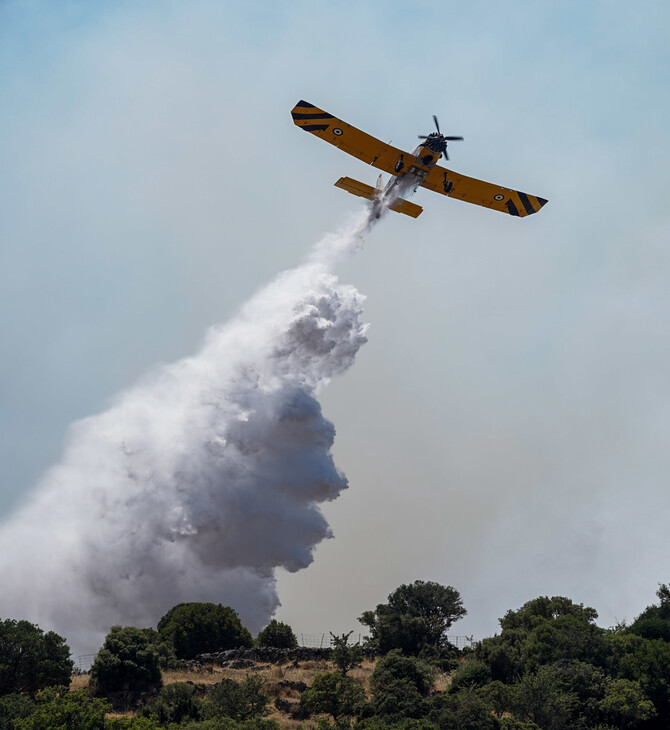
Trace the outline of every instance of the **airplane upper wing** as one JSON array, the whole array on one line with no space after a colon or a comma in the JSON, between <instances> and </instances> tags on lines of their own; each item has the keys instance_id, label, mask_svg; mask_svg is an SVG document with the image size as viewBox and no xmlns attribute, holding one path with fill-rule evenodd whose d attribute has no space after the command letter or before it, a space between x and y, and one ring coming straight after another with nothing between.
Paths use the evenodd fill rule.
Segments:
<instances>
[{"instance_id":1,"label":"airplane upper wing","mask_svg":"<svg viewBox=\"0 0 670 730\"><path fill-rule=\"evenodd\" d=\"M295 124L306 131L310 132L355 157L383 171L393 175L397 175L394 169L396 164L402 155L412 156L399 149L387 144L317 108L305 101L300 100L291 112Z\"/></svg>"},{"instance_id":2,"label":"airplane upper wing","mask_svg":"<svg viewBox=\"0 0 670 730\"><path fill-rule=\"evenodd\" d=\"M490 208L516 216L524 217L537 212L547 203L546 199L496 185L472 178L436 165L430 171L420 185L433 191L474 204ZM449 181L453 182L450 192L445 192L445 184Z\"/></svg>"}]
</instances>

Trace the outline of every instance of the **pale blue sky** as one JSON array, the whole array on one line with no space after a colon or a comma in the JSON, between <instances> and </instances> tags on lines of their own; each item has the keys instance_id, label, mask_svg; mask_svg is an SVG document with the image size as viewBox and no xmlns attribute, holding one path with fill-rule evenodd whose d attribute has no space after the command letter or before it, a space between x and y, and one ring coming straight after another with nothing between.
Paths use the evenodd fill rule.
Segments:
<instances>
[{"instance_id":1,"label":"pale blue sky","mask_svg":"<svg viewBox=\"0 0 670 730\"><path fill-rule=\"evenodd\" d=\"M158 364L192 353L209 325L226 318L275 273L298 263L321 233L334 229L357 201L331 186L343 174L374 184L376 173L294 128L289 111L301 97L394 144L410 148L439 115L443 131L466 137L450 147L452 166L459 171L546 197L550 202L540 215L521 221L419 192L425 212L419 220L388 218L340 274L366 294L370 339L352 370L323 394L324 410L337 426L336 457L351 481L351 490L326 510L337 538L322 546L308 571L280 578L281 616L303 631L352 629L361 611L372 607L402 581L429 578L461 588L470 613L461 630L480 634L491 631L504 611L542 593L566 594L597 607L605 623L636 613L653 599L657 581L668 581L667 497L670 351L670 210L666 171L670 165L670 10L666 2L531 3L369 2L7 2L0 3L0 332L1 513L9 515L59 453L68 423L103 409L115 394Z\"/></svg>"}]
</instances>

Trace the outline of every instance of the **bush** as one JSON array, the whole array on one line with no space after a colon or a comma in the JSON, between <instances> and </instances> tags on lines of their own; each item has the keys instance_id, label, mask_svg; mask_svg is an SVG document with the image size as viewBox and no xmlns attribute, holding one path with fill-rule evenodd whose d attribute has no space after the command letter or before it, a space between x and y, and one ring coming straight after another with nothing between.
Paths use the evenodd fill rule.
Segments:
<instances>
[{"instance_id":1,"label":"bush","mask_svg":"<svg viewBox=\"0 0 670 730\"><path fill-rule=\"evenodd\" d=\"M352 632L338 636L330 632L333 646L332 657L332 661L344 676L350 670L360 664L363 658L363 650L359 643L353 645L349 645L349 638Z\"/></svg>"},{"instance_id":2,"label":"bush","mask_svg":"<svg viewBox=\"0 0 670 730\"><path fill-rule=\"evenodd\" d=\"M403 656L398 650L394 650L378 661L370 678L370 683L374 693L394 680L409 680L415 687L421 696L426 696L432 687L433 681L433 668L426 663L413 657Z\"/></svg>"},{"instance_id":3,"label":"bush","mask_svg":"<svg viewBox=\"0 0 670 730\"><path fill-rule=\"evenodd\" d=\"M406 678L402 679L393 679L377 686L372 699L366 706L363 715L384 716L389 721L399 721L405 718L418 719L425 716L429 709L428 703L419 691L412 680Z\"/></svg>"},{"instance_id":4,"label":"bush","mask_svg":"<svg viewBox=\"0 0 670 730\"><path fill-rule=\"evenodd\" d=\"M226 717L241 721L262 717L268 713L267 705L270 697L261 691L263 680L257 676L247 676L244 682L240 684L231 679L225 679L212 687L208 694L205 710L205 714L210 718Z\"/></svg>"},{"instance_id":5,"label":"bush","mask_svg":"<svg viewBox=\"0 0 670 730\"><path fill-rule=\"evenodd\" d=\"M108 702L90 697L87 691L83 690L72 692L59 692L55 687L44 690L37 695L37 706L31 715L24 719L14 720L14 727L18 730L44 730L76 728L78 730L103 730L105 722L105 715L111 708Z\"/></svg>"},{"instance_id":6,"label":"bush","mask_svg":"<svg viewBox=\"0 0 670 730\"><path fill-rule=\"evenodd\" d=\"M0 730L14 730L14 720L26 718L32 714L36 707L35 702L23 695L15 694L11 694L0 697Z\"/></svg>"},{"instance_id":7,"label":"bush","mask_svg":"<svg viewBox=\"0 0 670 730\"><path fill-rule=\"evenodd\" d=\"M288 624L276 621L274 618L258 635L256 641L257 645L263 647L282 648L291 649L297 647L298 643L295 635L292 629Z\"/></svg>"},{"instance_id":8,"label":"bush","mask_svg":"<svg viewBox=\"0 0 670 730\"><path fill-rule=\"evenodd\" d=\"M219 604L194 602L178 604L165 614L158 623L158 632L161 639L171 644L178 659L193 659L199 654L217 652L240 647L251 647L253 643L251 633L242 625L238 615L232 608Z\"/></svg>"},{"instance_id":9,"label":"bush","mask_svg":"<svg viewBox=\"0 0 670 730\"><path fill-rule=\"evenodd\" d=\"M202 715L202 702L196 695L196 690L194 686L185 682L177 682L162 688L159 695L153 700L145 704L141 711L142 716L153 717L160 723L180 723L185 720L191 719L196 720L200 719Z\"/></svg>"},{"instance_id":10,"label":"bush","mask_svg":"<svg viewBox=\"0 0 670 730\"><path fill-rule=\"evenodd\" d=\"M25 620L17 621L8 619L0 622L0 695L16 693L26 693L32 696L41 689L54 685L69 686L73 665L69 648L65 643L65 639L52 631L45 633L37 626Z\"/></svg>"},{"instance_id":11,"label":"bush","mask_svg":"<svg viewBox=\"0 0 670 730\"><path fill-rule=\"evenodd\" d=\"M144 630L133 627L114 626L108 635L91 669L91 683L99 693L106 694L124 691L138 693L157 690L162 684L157 653L151 642L151 634Z\"/></svg>"},{"instance_id":12,"label":"bush","mask_svg":"<svg viewBox=\"0 0 670 730\"><path fill-rule=\"evenodd\" d=\"M301 707L311 714L330 714L336 722L341 716L353 716L365 698L365 693L362 687L350 678L337 673L324 673L316 676L310 689L303 692L300 699Z\"/></svg>"},{"instance_id":13,"label":"bush","mask_svg":"<svg viewBox=\"0 0 670 730\"><path fill-rule=\"evenodd\" d=\"M469 657L460 664L452 676L449 691L453 693L465 689L471 689L482 686L490 682L491 678L490 672L488 666L483 662L474 657Z\"/></svg>"},{"instance_id":14,"label":"bush","mask_svg":"<svg viewBox=\"0 0 670 730\"><path fill-rule=\"evenodd\" d=\"M237 721L230 718L220 718L194 722L190 722L180 725L178 730L281 730L280 726L276 721L262 718L254 718L243 721Z\"/></svg>"}]
</instances>

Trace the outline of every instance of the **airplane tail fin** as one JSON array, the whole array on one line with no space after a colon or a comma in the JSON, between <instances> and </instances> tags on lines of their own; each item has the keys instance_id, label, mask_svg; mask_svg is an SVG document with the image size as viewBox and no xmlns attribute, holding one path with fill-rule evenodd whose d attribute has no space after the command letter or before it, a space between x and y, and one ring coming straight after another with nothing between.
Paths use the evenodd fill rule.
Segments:
<instances>
[{"instance_id":1,"label":"airplane tail fin","mask_svg":"<svg viewBox=\"0 0 670 730\"><path fill-rule=\"evenodd\" d=\"M333 185L354 195L373 201L377 199L381 191L380 189L372 187L361 182L348 177L342 177ZM409 201L399 198L389 205L391 210L416 218L421 214L423 208Z\"/></svg>"}]
</instances>

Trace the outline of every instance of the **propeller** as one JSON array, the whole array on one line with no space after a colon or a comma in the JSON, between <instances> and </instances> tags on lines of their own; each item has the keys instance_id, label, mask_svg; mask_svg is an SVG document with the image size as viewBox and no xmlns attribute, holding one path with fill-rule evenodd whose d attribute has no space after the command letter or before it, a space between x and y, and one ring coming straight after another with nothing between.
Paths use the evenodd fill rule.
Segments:
<instances>
[{"instance_id":1,"label":"propeller","mask_svg":"<svg viewBox=\"0 0 670 730\"><path fill-rule=\"evenodd\" d=\"M461 141L465 138L461 136L446 136L441 134L438 120L436 115L433 115L433 120L435 124L437 131L429 134L430 135L419 135L418 139L427 140L425 144L427 147L435 152L443 154L448 161L449 158L447 152L447 141Z\"/></svg>"}]
</instances>

